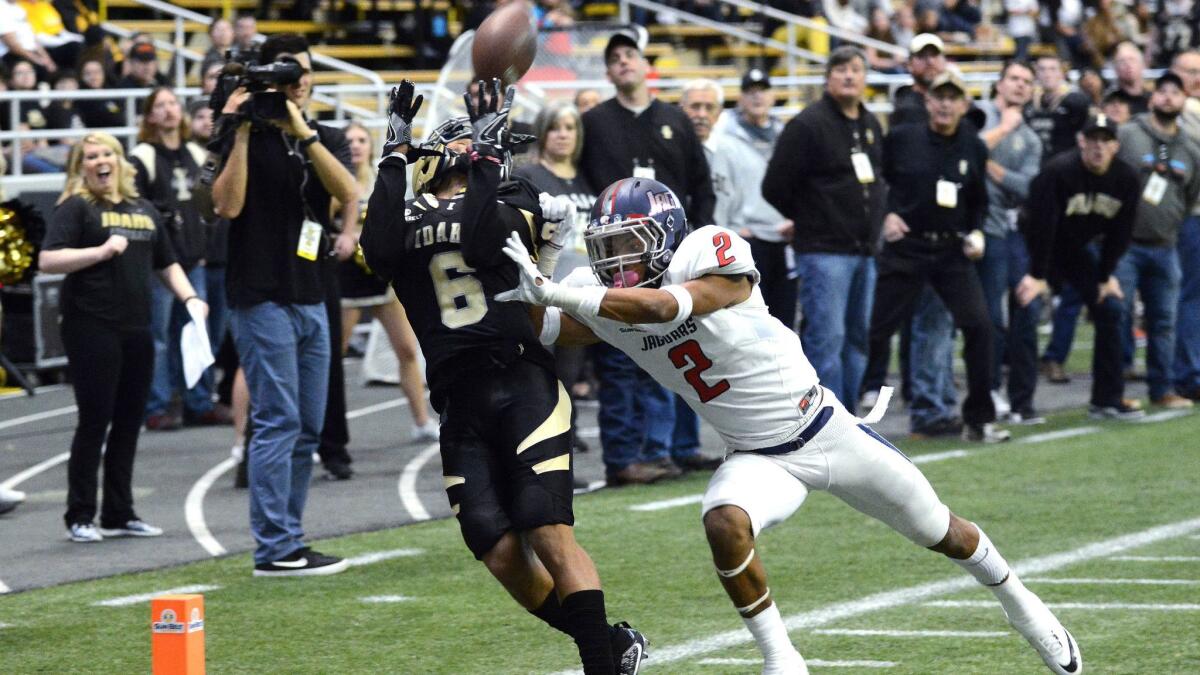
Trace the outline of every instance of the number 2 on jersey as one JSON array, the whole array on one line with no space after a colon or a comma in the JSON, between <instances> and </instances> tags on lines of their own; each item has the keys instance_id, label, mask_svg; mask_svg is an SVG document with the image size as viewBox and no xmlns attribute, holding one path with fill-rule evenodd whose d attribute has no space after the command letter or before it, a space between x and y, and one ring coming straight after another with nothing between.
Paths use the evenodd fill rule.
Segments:
<instances>
[{"instance_id":1,"label":"number 2 on jersey","mask_svg":"<svg viewBox=\"0 0 1200 675\"><path fill-rule=\"evenodd\" d=\"M706 403L720 395L730 388L729 380L723 379L711 386L702 379L701 374L713 366L713 362L704 354L699 343L693 339L679 344L669 350L668 355L673 365L678 369L692 366L684 372L684 377L687 381L696 391L702 403Z\"/></svg>"},{"instance_id":2,"label":"number 2 on jersey","mask_svg":"<svg viewBox=\"0 0 1200 675\"><path fill-rule=\"evenodd\" d=\"M479 322L487 312L487 303L482 284L474 277L469 275L474 269L466 265L460 251L449 251L432 256L429 266L429 271L434 287L442 321L445 326L452 329L459 328ZM451 280L449 274L450 270L462 275Z\"/></svg>"},{"instance_id":3,"label":"number 2 on jersey","mask_svg":"<svg viewBox=\"0 0 1200 675\"><path fill-rule=\"evenodd\" d=\"M719 267L724 267L736 261L733 255L726 256L726 254L732 246L732 242L727 232L719 232L713 236L713 244L717 247L716 256Z\"/></svg>"}]
</instances>

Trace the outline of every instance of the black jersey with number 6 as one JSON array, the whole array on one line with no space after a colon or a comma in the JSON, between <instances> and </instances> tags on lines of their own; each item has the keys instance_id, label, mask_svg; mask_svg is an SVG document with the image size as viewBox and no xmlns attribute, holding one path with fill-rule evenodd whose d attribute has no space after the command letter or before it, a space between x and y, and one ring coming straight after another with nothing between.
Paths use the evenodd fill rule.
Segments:
<instances>
[{"instance_id":1,"label":"black jersey with number 6","mask_svg":"<svg viewBox=\"0 0 1200 675\"><path fill-rule=\"evenodd\" d=\"M476 162L471 168L468 189L444 200L427 193L405 203L404 162L392 157L380 164L375 190L370 198L361 241L368 266L384 279L390 281L412 324L425 358L433 406L441 412L448 387L470 385L465 376L524 357L553 370L553 360L536 336L526 308L522 304L496 302L492 297L518 285L518 270L501 250L510 232L517 231L529 250L536 250L546 236L535 190L527 183L516 181L499 185L499 168L489 162Z\"/></svg>"}]
</instances>

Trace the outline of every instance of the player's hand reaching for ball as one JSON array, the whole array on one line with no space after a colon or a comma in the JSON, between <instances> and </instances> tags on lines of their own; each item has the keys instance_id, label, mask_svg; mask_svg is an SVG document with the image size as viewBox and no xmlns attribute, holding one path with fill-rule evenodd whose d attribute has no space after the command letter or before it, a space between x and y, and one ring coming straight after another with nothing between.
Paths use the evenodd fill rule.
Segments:
<instances>
[{"instance_id":1,"label":"player's hand reaching for ball","mask_svg":"<svg viewBox=\"0 0 1200 675\"><path fill-rule=\"evenodd\" d=\"M477 150L484 150L489 147L498 150L509 150L534 140L534 136L513 133L508 126L508 120L516 92L515 86L508 86L501 97L501 84L499 79L492 79L490 84L481 80L477 82L475 92L464 93L464 100L474 130L473 143Z\"/></svg>"},{"instance_id":2,"label":"player's hand reaching for ball","mask_svg":"<svg viewBox=\"0 0 1200 675\"><path fill-rule=\"evenodd\" d=\"M407 155L412 141L412 121L418 113L423 103L423 96L419 95L414 97L415 87L412 81L403 80L398 87L394 87L391 91L388 109L388 126L385 140L382 147L382 157L386 157L394 152L398 152Z\"/></svg>"},{"instance_id":3,"label":"player's hand reaching for ball","mask_svg":"<svg viewBox=\"0 0 1200 675\"><path fill-rule=\"evenodd\" d=\"M543 232L544 243L538 248L537 270L547 278L552 277L562 250L574 239L576 232L576 206L567 196L553 196L544 192L539 194L539 204L545 224Z\"/></svg>"},{"instance_id":4,"label":"player's hand reaching for ball","mask_svg":"<svg viewBox=\"0 0 1200 675\"><path fill-rule=\"evenodd\" d=\"M531 258L529 252L518 234L514 232L509 237L503 249L504 254L516 263L520 276L517 288L497 294L494 299L504 302L521 302L545 306L550 304L549 299L557 288L558 284L541 274Z\"/></svg>"}]
</instances>

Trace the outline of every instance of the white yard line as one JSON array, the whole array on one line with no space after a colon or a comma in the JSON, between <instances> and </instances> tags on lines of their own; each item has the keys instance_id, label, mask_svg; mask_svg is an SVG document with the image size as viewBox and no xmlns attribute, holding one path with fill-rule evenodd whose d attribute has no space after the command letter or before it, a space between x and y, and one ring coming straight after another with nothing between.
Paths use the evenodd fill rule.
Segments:
<instances>
[{"instance_id":1,"label":"white yard line","mask_svg":"<svg viewBox=\"0 0 1200 675\"><path fill-rule=\"evenodd\" d=\"M877 593L849 601L791 615L784 619L789 631L809 630L837 621L925 601L938 597L978 587L978 583L967 575L958 575L933 582ZM1068 551L1023 560L1012 565L1020 574L1029 576L1043 574L1088 561L1112 556L1121 552L1194 533L1200 529L1200 517L1103 540ZM751 642L753 638L747 630L740 628L673 645L656 647L653 654L654 665L694 658L709 653Z\"/></svg>"},{"instance_id":2,"label":"white yard line","mask_svg":"<svg viewBox=\"0 0 1200 675\"><path fill-rule=\"evenodd\" d=\"M1200 604L1190 603L1100 603L1070 602L1051 602L1046 605L1053 609L1121 610L1156 611L1200 611ZM992 600L942 600L921 603L926 607L949 608L1000 608L999 602Z\"/></svg>"},{"instance_id":3,"label":"white yard line","mask_svg":"<svg viewBox=\"0 0 1200 675\"><path fill-rule=\"evenodd\" d=\"M204 496L218 478L237 465L237 460L231 457L224 460L205 473L190 489L185 500L185 519L194 539L213 557L225 554L227 550L219 543L208 528L203 511L203 502Z\"/></svg>"},{"instance_id":4,"label":"white yard line","mask_svg":"<svg viewBox=\"0 0 1200 675\"><path fill-rule=\"evenodd\" d=\"M1150 414L1138 419L1132 421L1136 423L1155 423L1184 417L1192 414L1192 410L1168 410Z\"/></svg>"},{"instance_id":5,"label":"white yard line","mask_svg":"<svg viewBox=\"0 0 1200 675\"><path fill-rule=\"evenodd\" d=\"M915 464L921 464L930 463L969 456L975 452L962 449L956 449L947 451L923 454L910 457L910 460Z\"/></svg>"},{"instance_id":6,"label":"white yard line","mask_svg":"<svg viewBox=\"0 0 1200 675\"><path fill-rule=\"evenodd\" d=\"M77 406L72 405L28 415L0 422L0 430L2 430L29 423L76 412Z\"/></svg>"},{"instance_id":7,"label":"white yard line","mask_svg":"<svg viewBox=\"0 0 1200 675\"><path fill-rule=\"evenodd\" d=\"M1200 556L1137 556L1129 555L1127 556L1112 556L1109 560L1129 562L1200 562Z\"/></svg>"},{"instance_id":8,"label":"white yard line","mask_svg":"<svg viewBox=\"0 0 1200 675\"><path fill-rule=\"evenodd\" d=\"M410 597L399 595L378 595L376 596L367 596L359 598L360 601L366 603L373 604L396 603L410 601L414 599Z\"/></svg>"},{"instance_id":9,"label":"white yard line","mask_svg":"<svg viewBox=\"0 0 1200 675\"><path fill-rule=\"evenodd\" d=\"M693 494L691 495L629 506L629 509L635 511L655 511L684 505L700 503L703 497L703 494Z\"/></svg>"},{"instance_id":10,"label":"white yard line","mask_svg":"<svg viewBox=\"0 0 1200 675\"><path fill-rule=\"evenodd\" d=\"M1022 580L1027 583L1032 583L1056 585L1154 585L1166 586L1179 585L1185 586L1200 585L1200 580L1180 579L1125 578L1069 578L1035 577Z\"/></svg>"},{"instance_id":11,"label":"white yard line","mask_svg":"<svg viewBox=\"0 0 1200 675\"><path fill-rule=\"evenodd\" d=\"M804 659L808 667L825 667L829 668L840 667L865 668L889 668L899 665L895 662L868 660L838 660ZM762 659L732 658L706 658L697 662L701 665L740 665L753 666L756 671L762 666ZM647 665L651 664L648 660Z\"/></svg>"},{"instance_id":12,"label":"white yard line","mask_svg":"<svg viewBox=\"0 0 1200 675\"><path fill-rule=\"evenodd\" d=\"M415 521L429 520L431 516L422 504L417 487L417 480L419 473L423 466L439 453L440 447L438 443L432 443L405 465L398 482L398 492L402 504Z\"/></svg>"},{"instance_id":13,"label":"white yard line","mask_svg":"<svg viewBox=\"0 0 1200 675\"><path fill-rule=\"evenodd\" d=\"M1031 435L1027 437L1022 438L1017 442L1026 443L1035 443L1044 442L1069 438L1095 433L1101 431L1100 427L1090 426L1071 428Z\"/></svg>"},{"instance_id":14,"label":"white yard line","mask_svg":"<svg viewBox=\"0 0 1200 675\"><path fill-rule=\"evenodd\" d=\"M945 630L888 630L866 629L818 629L811 632L815 634L847 636L871 636L905 638L928 638L932 637L943 638L993 638L1006 637L1013 634L1005 631L967 631Z\"/></svg>"},{"instance_id":15,"label":"white yard line","mask_svg":"<svg viewBox=\"0 0 1200 675\"><path fill-rule=\"evenodd\" d=\"M16 474L0 483L0 488L7 489L13 489L18 485L26 480L66 461L70 455L69 451L55 455Z\"/></svg>"},{"instance_id":16,"label":"white yard line","mask_svg":"<svg viewBox=\"0 0 1200 675\"><path fill-rule=\"evenodd\" d=\"M92 603L93 606L116 607L133 605L143 603L161 595L201 593L221 589L218 585L199 584L165 589L142 594L131 595L112 598Z\"/></svg>"},{"instance_id":17,"label":"white yard line","mask_svg":"<svg viewBox=\"0 0 1200 675\"><path fill-rule=\"evenodd\" d=\"M220 477L237 466L237 461L231 458L226 458L203 474L190 488L185 500L185 520L194 539L213 557L225 554L227 550L211 533L207 525L203 505L206 494ZM401 406L409 401L402 396L397 398L346 412L347 420L356 419L363 416ZM70 453L62 453L60 461L65 461ZM8 484L0 484L0 487L8 487Z\"/></svg>"},{"instance_id":18,"label":"white yard line","mask_svg":"<svg viewBox=\"0 0 1200 675\"><path fill-rule=\"evenodd\" d=\"M374 552L352 557L345 560L349 566L362 566L402 557L411 557L421 555L425 552L421 549L396 549L387 551Z\"/></svg>"}]
</instances>

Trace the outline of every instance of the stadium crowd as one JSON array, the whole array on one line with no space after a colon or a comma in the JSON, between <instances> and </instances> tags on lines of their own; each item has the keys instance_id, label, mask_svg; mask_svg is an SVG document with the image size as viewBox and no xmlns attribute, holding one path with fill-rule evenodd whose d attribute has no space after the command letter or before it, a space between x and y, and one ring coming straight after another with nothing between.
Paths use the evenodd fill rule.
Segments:
<instances>
[{"instance_id":1,"label":"stadium crowd","mask_svg":"<svg viewBox=\"0 0 1200 675\"><path fill-rule=\"evenodd\" d=\"M1039 371L1049 383L1062 383L1078 317L1085 305L1096 326L1092 415L1134 420L1143 406L1122 392L1125 379L1145 377L1152 405L1182 409L1200 398L1200 75L1200 18L1177 3L1007 0L999 17L984 17L972 0L900 2L786 0L772 6L907 49L907 59L858 48L816 33L802 36L806 46L828 56L823 92L786 124L772 115L779 95L766 66L746 69L734 106L715 80L690 81L677 105L655 98L642 31L618 31L604 52L614 98L589 89L546 106L532 126L537 141L518 163L517 176L577 204L581 225L598 191L627 173L661 181L683 199L693 228L712 223L734 230L750 243L771 314L797 331L820 378L851 409L870 409L888 374L893 333L900 332L900 383L914 437L958 436L981 443L1007 440L1005 425L1041 422L1033 402ZM237 220L263 217L265 188L243 175L239 197L217 178L211 211L201 202L201 177L214 117L207 97L185 101L172 91L149 36L105 37L87 3L1 0L0 9L1 82L6 90L151 88L128 112L122 99L21 102L16 120L0 102L0 129L140 127L135 146L124 148L100 133L73 140L21 142L24 173L68 173L68 189L51 215L42 268L76 275L63 325L110 321L104 294L127 290L86 285L87 268L139 249L129 280L159 269L169 286L150 285L147 316L123 316L113 335L146 340L112 345L154 365L129 374L135 396L105 391L100 400L140 401L134 420L154 433L192 425L230 425L241 487L253 484L255 455L319 454L327 478L352 479L341 356L356 349L353 328L368 308L398 361L399 382L412 402L415 441L437 438L437 422L426 406L416 338L395 293L367 269L356 244L375 173L372 135L364 126L328 127L303 116L312 89L306 43L290 36L268 43L265 56L298 58L304 70L277 148L249 155L247 172L294 177L296 232L317 226L310 254L321 259L317 273L297 271L295 241L255 239ZM556 349L557 372L573 399L596 399L608 485L650 483L717 466L721 458L700 452L699 419L616 348ZM130 485L136 431L111 408L79 423L66 524L74 541L99 541L103 534L151 536L160 532L133 512ZM89 194L127 202L164 224L162 240L98 242L85 225L106 217L67 207ZM966 85L949 54L998 31L1014 39L1017 50L989 92ZM196 72L206 97L214 93L226 56L253 48L255 16L212 23L208 51ZM304 505L276 477L253 516L265 564L289 547L283 513ZM178 335L199 303L219 360L192 388L184 384ZM307 369L291 374L314 396L290 402L269 391L271 341L286 339ZM890 93L893 113L883 120L867 110L869 71L909 73L914 82ZM100 440L107 433L112 484L98 530L92 524ZM547 0L536 11L543 25L569 25L584 7ZM954 365L956 330L964 338L967 388L961 412ZM556 279L588 261L582 237L567 245ZM688 0L677 9L720 17L721 3ZM288 319L255 315L263 304L302 307ZM56 251L89 248L95 257L45 262ZM238 156L251 141L233 133L220 150ZM1039 356L1038 329L1048 314L1053 333ZM1145 373L1134 365L1137 341L1145 336ZM67 344L73 363L98 348ZM491 5L473 6L466 23L479 22ZM669 11L635 16L642 21L672 21ZM0 494L0 504L16 506L20 496ZM76 388L88 379L72 363ZM1164 71L1148 83L1146 64ZM217 113L236 114L240 99ZM291 320L294 333L272 331Z\"/></svg>"}]
</instances>

